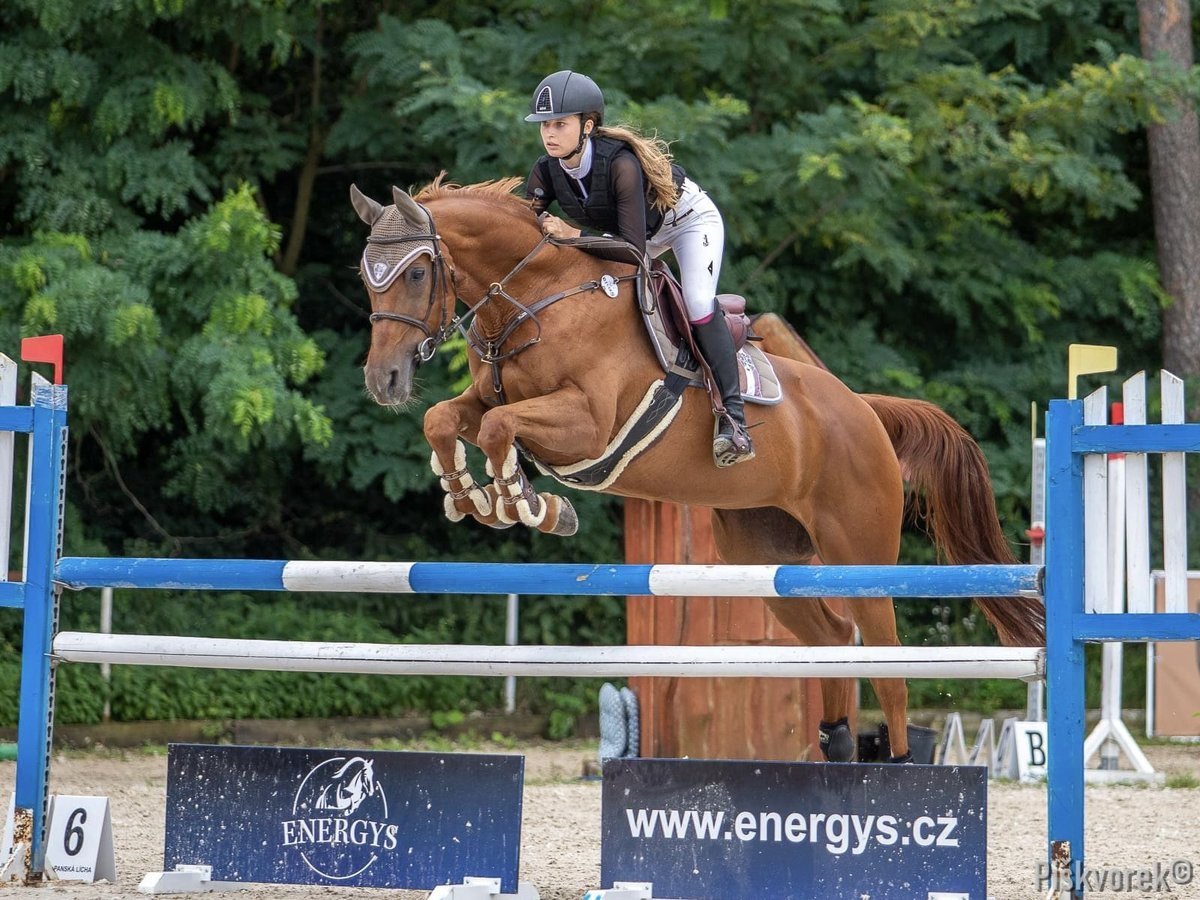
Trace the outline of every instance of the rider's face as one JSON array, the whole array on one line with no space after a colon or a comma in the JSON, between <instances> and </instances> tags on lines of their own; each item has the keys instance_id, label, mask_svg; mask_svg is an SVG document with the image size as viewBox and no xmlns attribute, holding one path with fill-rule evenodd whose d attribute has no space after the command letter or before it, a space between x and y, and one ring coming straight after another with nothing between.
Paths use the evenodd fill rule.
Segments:
<instances>
[{"instance_id":1,"label":"rider's face","mask_svg":"<svg viewBox=\"0 0 1200 900\"><path fill-rule=\"evenodd\" d=\"M579 116L574 115L540 122L540 135L547 154L553 158L564 159L573 155L579 145L581 131L583 124Z\"/></svg>"}]
</instances>

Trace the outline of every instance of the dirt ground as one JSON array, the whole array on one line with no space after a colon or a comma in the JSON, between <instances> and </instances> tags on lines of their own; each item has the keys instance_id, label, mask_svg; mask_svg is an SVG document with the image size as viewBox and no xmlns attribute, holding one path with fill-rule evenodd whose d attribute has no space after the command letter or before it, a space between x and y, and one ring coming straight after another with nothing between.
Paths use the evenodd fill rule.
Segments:
<instances>
[{"instance_id":1,"label":"dirt ground","mask_svg":"<svg viewBox=\"0 0 1200 900\"><path fill-rule=\"evenodd\" d=\"M596 744L583 742L564 745L532 744L508 748L470 746L470 752L520 752L527 758L520 877L536 886L543 900L580 900L587 889L599 887L600 783L579 778L584 762L596 758ZM1167 786L1091 785L1086 792L1088 867L1132 869L1187 860L1200 870L1200 744L1158 744L1145 748L1152 765L1167 776ZM134 900L142 875L162 868L167 760L164 752L94 750L56 754L52 764L52 790L58 793L107 795L111 800L118 882L89 885L54 882L37 889L42 894ZM997 900L1031 900L1045 895L1036 885L1038 865L1044 858L1046 786L992 782L989 792L988 831L989 855L989 895ZM361 889L271 885L237 893L248 900L331 900L364 894ZM1136 897L1200 898L1200 874L1197 870L1196 883L1175 888L1171 893L1133 892ZM0 762L0 797L12 791L15 765ZM372 891L368 895L396 900L418 900L427 894L408 891ZM15 898L19 888L4 890Z\"/></svg>"}]
</instances>

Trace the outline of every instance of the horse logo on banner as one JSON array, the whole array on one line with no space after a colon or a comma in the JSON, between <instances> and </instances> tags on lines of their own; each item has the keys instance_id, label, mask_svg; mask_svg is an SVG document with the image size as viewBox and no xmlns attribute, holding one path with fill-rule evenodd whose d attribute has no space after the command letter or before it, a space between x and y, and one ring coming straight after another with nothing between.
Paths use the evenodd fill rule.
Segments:
<instances>
[{"instance_id":1,"label":"horse logo on banner","mask_svg":"<svg viewBox=\"0 0 1200 900\"><path fill-rule=\"evenodd\" d=\"M348 816L355 812L367 797L374 796L378 787L374 777L373 762L359 757L354 757L345 763L332 777L322 790L315 804L317 809L336 811Z\"/></svg>"},{"instance_id":2,"label":"horse logo on banner","mask_svg":"<svg viewBox=\"0 0 1200 900\"><path fill-rule=\"evenodd\" d=\"M396 849L398 826L388 823L388 805L383 786L375 779L373 761L356 756L330 758L314 766L302 779L292 803L292 818L281 822L284 847L297 850L310 871L333 881L345 881L362 875L379 859L380 853Z\"/></svg>"}]
</instances>

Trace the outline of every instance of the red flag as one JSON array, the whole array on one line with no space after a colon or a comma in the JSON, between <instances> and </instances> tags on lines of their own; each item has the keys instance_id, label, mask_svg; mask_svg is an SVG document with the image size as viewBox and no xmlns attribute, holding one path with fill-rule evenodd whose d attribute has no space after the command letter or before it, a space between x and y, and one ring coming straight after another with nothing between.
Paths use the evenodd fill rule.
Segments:
<instances>
[{"instance_id":1,"label":"red flag","mask_svg":"<svg viewBox=\"0 0 1200 900\"><path fill-rule=\"evenodd\" d=\"M64 354L63 335L59 334L24 338L21 344L21 359L27 362L41 362L54 364L54 384L59 385L63 384Z\"/></svg>"}]
</instances>

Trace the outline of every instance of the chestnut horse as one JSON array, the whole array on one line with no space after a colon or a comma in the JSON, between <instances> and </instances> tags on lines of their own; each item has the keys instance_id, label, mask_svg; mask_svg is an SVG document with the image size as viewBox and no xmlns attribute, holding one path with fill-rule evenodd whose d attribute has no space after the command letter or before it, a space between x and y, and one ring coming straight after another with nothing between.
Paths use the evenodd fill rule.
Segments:
<instances>
[{"instance_id":1,"label":"chestnut horse","mask_svg":"<svg viewBox=\"0 0 1200 900\"><path fill-rule=\"evenodd\" d=\"M518 521L548 533L573 534L576 522L570 502L555 492L535 493L518 462L518 445L541 466L565 467L602 457L663 374L636 306L632 267L544 239L529 203L514 195L519 178L460 187L439 179L413 196L393 187L393 205L384 206L351 187L352 204L371 232L360 270L373 307L370 349L364 369L367 389L379 404L396 408L412 402L414 369L460 326L467 333L473 382L463 394L430 407L423 420L434 469L446 491L445 510L453 521L469 516L488 526L505 527ZM1015 563L997 518L986 461L974 440L948 415L924 401L854 393L826 369L778 356L771 358L784 393L778 405L746 405L757 458L732 468L716 469L712 457L713 413L705 391L688 390L672 423L602 489L618 495L712 508L717 546L727 564L896 565L906 509L904 479L922 498L930 532L942 558L954 564ZM892 598L847 598L848 619L821 598L764 598L776 618L805 645L848 645L857 624L864 645L899 645ZM1005 644L1031 647L1045 643L1041 602L1031 598L981 598L977 601ZM871 679L884 711L895 756L907 753L906 684L902 679ZM823 679L823 721L835 723L850 712L852 680ZM469 471L463 440L482 448L490 480L482 486ZM454 317L457 300L470 307L462 319Z\"/></svg>"}]
</instances>

